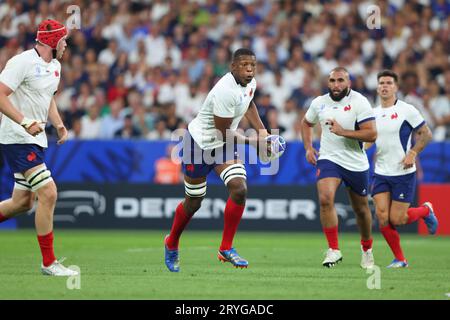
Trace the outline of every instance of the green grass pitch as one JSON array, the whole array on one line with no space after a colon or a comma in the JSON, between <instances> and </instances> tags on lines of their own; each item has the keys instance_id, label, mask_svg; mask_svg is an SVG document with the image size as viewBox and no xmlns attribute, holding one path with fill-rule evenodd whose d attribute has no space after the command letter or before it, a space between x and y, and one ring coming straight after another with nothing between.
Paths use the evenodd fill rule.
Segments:
<instances>
[{"instance_id":1,"label":"green grass pitch","mask_svg":"<svg viewBox=\"0 0 450 320\"><path fill-rule=\"evenodd\" d=\"M326 245L324 236L319 233L296 233L238 232L235 245L241 255L250 261L249 268L241 270L217 261L216 252L221 236L221 232L202 232L187 230L183 235L180 248L181 273L169 273L163 262L163 238L165 233L161 231L81 231L55 230L55 249L57 256L66 256L65 266L76 265L81 268L80 289L69 290L66 285L66 278L45 277L39 273L40 255L34 230L0 231L0 299L229 299L433 299L446 300L450 291L449 267L450 263L450 237L426 237L415 235L401 235L404 250L411 268L392 270L385 267L393 259L384 239L376 232L374 240L374 251L376 263L380 268L381 289L368 289L367 284L369 277L374 276L359 268L360 256L359 238L357 234L340 234L340 245L343 255L343 262L333 269L327 269L321 266Z\"/></svg>"}]
</instances>

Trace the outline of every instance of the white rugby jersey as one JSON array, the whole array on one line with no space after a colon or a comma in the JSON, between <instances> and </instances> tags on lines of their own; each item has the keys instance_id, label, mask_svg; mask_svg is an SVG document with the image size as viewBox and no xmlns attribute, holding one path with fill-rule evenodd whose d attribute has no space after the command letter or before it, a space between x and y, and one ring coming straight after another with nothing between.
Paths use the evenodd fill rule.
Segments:
<instances>
[{"instance_id":1,"label":"white rugby jersey","mask_svg":"<svg viewBox=\"0 0 450 320\"><path fill-rule=\"evenodd\" d=\"M326 124L328 119L333 119L339 123L344 129L351 130L357 130L360 124L366 121L375 120L373 110L368 100L363 95L353 90L351 90L344 98L339 101L332 100L329 94L322 95L313 100L304 118L311 124L320 123L322 130L319 155L319 160L326 159L331 161L351 171L361 172L369 169L369 163L362 142L357 140L336 135L329 130L330 126Z\"/></svg>"},{"instance_id":2,"label":"white rugby jersey","mask_svg":"<svg viewBox=\"0 0 450 320\"><path fill-rule=\"evenodd\" d=\"M45 62L39 55L35 48L25 51L15 56L9 60L0 75L0 81L7 86L13 91L9 98L14 107L21 111L24 116L31 119L40 121L47 122L49 109L51 100L57 90L60 80L61 66L58 60L54 59L49 63ZM43 132L34 137L27 133L24 128L4 115L0 125L0 143L5 144L36 144L43 147L47 147L47 138L45 132ZM43 129L45 124L41 124Z\"/></svg>"},{"instance_id":3,"label":"white rugby jersey","mask_svg":"<svg viewBox=\"0 0 450 320\"><path fill-rule=\"evenodd\" d=\"M412 173L416 171L415 165L408 169L403 169L402 161L412 145L412 137L413 131L425 124L424 119L418 110L412 105L397 99L393 106L385 108L379 106L374 109L378 132L378 136L376 142L376 152L375 173L387 176L397 176Z\"/></svg>"},{"instance_id":4,"label":"white rugby jersey","mask_svg":"<svg viewBox=\"0 0 450 320\"><path fill-rule=\"evenodd\" d=\"M207 96L197 116L189 123L188 128L191 135L197 144L204 150L214 149L224 145L224 141L218 139L216 135L216 129L214 121L214 116L225 118L234 118L229 129L236 130L240 121L246 112L254 96L256 88L256 80L253 78L251 82L244 87L238 84L230 71L220 79L210 91Z\"/></svg>"}]
</instances>

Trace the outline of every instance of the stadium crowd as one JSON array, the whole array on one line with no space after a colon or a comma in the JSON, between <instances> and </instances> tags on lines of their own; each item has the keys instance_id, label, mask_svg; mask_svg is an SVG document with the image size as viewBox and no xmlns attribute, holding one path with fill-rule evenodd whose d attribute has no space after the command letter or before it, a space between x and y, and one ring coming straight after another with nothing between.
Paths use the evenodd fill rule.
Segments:
<instances>
[{"instance_id":1,"label":"stadium crowd","mask_svg":"<svg viewBox=\"0 0 450 320\"><path fill-rule=\"evenodd\" d=\"M153 139L169 139L173 130L186 127L188 122L193 119L210 89L219 78L227 72L232 52L241 47L249 47L254 51L258 60L256 103L263 121L268 128L278 128L287 140L300 140L300 121L313 98L327 91L327 75L332 68L339 65L348 69L351 75L352 88L364 94L374 106L378 103L376 96L377 74L381 69L389 68L400 74L400 97L418 108L434 132L434 140L450 139L450 3L445 0L400 0L378 1L317 0L303 1L239 0L221 1L217 0L77 1L2 0L0 4L0 71L8 59L21 51L32 48L35 42L36 26L43 20L50 17L65 22L74 13L65 9L70 5L80 6L81 30L72 29L68 47L62 62L62 77L56 100L72 138L93 139L136 138ZM380 28L376 26L377 18L369 7L374 4L379 8ZM248 126L244 118L240 126L245 130Z\"/></svg>"}]
</instances>

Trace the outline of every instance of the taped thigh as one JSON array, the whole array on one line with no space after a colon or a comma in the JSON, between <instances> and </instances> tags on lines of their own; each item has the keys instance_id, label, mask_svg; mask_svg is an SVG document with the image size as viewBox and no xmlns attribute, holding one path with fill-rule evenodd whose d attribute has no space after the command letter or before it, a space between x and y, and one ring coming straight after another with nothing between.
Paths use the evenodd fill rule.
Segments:
<instances>
[{"instance_id":1,"label":"taped thigh","mask_svg":"<svg viewBox=\"0 0 450 320\"><path fill-rule=\"evenodd\" d=\"M223 181L225 185L234 178L241 178L246 180L246 172L245 167L243 164L239 163L231 165L225 169L221 172L220 177Z\"/></svg>"},{"instance_id":2,"label":"taped thigh","mask_svg":"<svg viewBox=\"0 0 450 320\"><path fill-rule=\"evenodd\" d=\"M206 194L207 184L206 186L206 181L202 183L198 184L190 184L185 181L184 180L185 187L185 191L186 195L193 198L204 197Z\"/></svg>"},{"instance_id":3,"label":"taped thigh","mask_svg":"<svg viewBox=\"0 0 450 320\"><path fill-rule=\"evenodd\" d=\"M47 169L45 165L39 168L30 174L26 179L29 186L31 186L31 191L35 192L40 188L53 180L51 176L51 172Z\"/></svg>"},{"instance_id":4,"label":"taped thigh","mask_svg":"<svg viewBox=\"0 0 450 320\"><path fill-rule=\"evenodd\" d=\"M30 193L32 188L29 184L23 175L24 174L18 173L14 173L14 178L15 182L14 184L14 188L19 190L30 191Z\"/></svg>"}]
</instances>

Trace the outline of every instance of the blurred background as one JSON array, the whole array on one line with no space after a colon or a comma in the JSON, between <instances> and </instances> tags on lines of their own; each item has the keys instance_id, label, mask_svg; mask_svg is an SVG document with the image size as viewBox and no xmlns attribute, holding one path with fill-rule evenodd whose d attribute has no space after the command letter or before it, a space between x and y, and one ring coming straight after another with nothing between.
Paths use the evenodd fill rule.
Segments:
<instances>
[{"instance_id":1,"label":"blurred background","mask_svg":"<svg viewBox=\"0 0 450 320\"><path fill-rule=\"evenodd\" d=\"M400 98L414 105L422 114L433 132L433 141L420 156L418 200L436 196L447 218L449 205L443 200L450 190L450 29L450 3L445 0L412 0L366 1L326 0L294 1L247 0L225 1L212 0L74 1L1 0L0 5L0 71L12 56L34 46L37 24L48 18L66 21L74 13L67 8L73 4L79 8L81 28L71 30L67 49L62 61L62 77L56 100L70 135L70 142L60 147L51 142L47 154L47 163L60 189L59 205L55 221L63 227L93 227L168 228L173 212L171 199L183 197L181 165L169 157L176 142L170 141L172 132L185 127L196 115L209 90L228 70L232 52L241 47L250 47L258 59L256 104L267 129L278 129L289 143L275 175L261 175L262 164L247 165L250 196L256 201L249 206L244 229L320 229L315 188L315 169L305 162L299 123L313 98L327 92L327 76L332 67L343 66L350 71L353 88L366 96L374 107L378 104L376 93L376 73L385 68L392 69L400 75ZM206 204L196 226L219 227L226 191L220 179L211 174ZM357 230L344 193L337 197L340 215L349 230ZM2 199L9 198L12 188L12 175L7 165L3 163L0 178ZM370 26L372 4L379 10L379 29ZM55 141L55 132L49 124L47 131L50 140ZM244 118L240 126L243 131L250 127ZM450 234L450 220L442 230ZM22 224L32 226L26 216ZM17 227L13 220L8 227ZM254 151L242 149L242 154Z\"/></svg>"}]
</instances>

